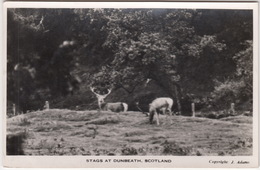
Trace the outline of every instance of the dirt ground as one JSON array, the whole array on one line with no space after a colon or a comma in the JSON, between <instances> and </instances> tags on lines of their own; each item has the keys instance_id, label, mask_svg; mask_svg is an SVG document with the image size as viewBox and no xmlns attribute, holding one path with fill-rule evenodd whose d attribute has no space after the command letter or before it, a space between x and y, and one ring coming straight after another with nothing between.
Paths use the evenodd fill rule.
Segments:
<instances>
[{"instance_id":1,"label":"dirt ground","mask_svg":"<svg viewBox=\"0 0 260 170\"><path fill-rule=\"evenodd\" d=\"M130 112L116 113L104 111L100 112L96 111L79 111L53 109L46 111L38 111L16 116L7 119L7 136L23 135L22 142L22 146L23 154L28 155L162 155L193 156L238 156L252 155L252 117L246 116L237 116L219 119L213 119L193 117L176 116L168 117L160 114L160 125L150 124L147 116L139 112Z\"/></svg>"}]
</instances>

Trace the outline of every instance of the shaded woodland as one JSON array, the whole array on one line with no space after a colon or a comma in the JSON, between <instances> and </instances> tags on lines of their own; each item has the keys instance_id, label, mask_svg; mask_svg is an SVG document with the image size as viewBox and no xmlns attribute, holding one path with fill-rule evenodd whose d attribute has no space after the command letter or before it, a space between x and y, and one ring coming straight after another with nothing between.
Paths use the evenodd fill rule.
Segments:
<instances>
[{"instance_id":1,"label":"shaded woodland","mask_svg":"<svg viewBox=\"0 0 260 170\"><path fill-rule=\"evenodd\" d=\"M235 103L237 111L252 111L253 79L253 18L251 10L210 10L188 9L45 9L9 8L7 18L7 100L8 108L7 112L11 112L12 103L17 106L17 111L25 113L29 110L42 110L45 101L49 101L51 108L62 108L84 110L93 110L98 108L96 99L89 87L96 87L99 93L107 93L107 89L112 89L112 93L105 100L113 102L120 101L128 103L130 111L138 111L135 102L139 102L140 109L147 111L148 104L155 98L164 96L173 98L175 102L174 110L184 115L190 115L190 103L195 103L198 111L204 112L229 109L231 103Z\"/></svg>"}]
</instances>

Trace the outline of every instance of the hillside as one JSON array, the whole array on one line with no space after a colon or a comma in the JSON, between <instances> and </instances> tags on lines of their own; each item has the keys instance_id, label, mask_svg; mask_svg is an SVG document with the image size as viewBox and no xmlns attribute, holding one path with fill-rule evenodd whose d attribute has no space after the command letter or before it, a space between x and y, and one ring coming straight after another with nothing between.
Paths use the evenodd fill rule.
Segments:
<instances>
[{"instance_id":1,"label":"hillside","mask_svg":"<svg viewBox=\"0 0 260 170\"><path fill-rule=\"evenodd\" d=\"M195 155L199 156L218 155L252 155L252 117L244 116L240 116L225 118L217 120L204 118L177 116L172 116L172 125L164 115L160 115L160 119L161 125L149 124L147 116L139 112L134 112L116 113L104 111L100 112L94 111L79 111L52 109L47 111L39 111L13 117L7 119L7 132L9 148L13 148L13 144L17 148L19 144L11 142L14 137L19 138L15 141L23 141L20 152L10 150L9 154L42 155L181 155Z\"/></svg>"}]
</instances>

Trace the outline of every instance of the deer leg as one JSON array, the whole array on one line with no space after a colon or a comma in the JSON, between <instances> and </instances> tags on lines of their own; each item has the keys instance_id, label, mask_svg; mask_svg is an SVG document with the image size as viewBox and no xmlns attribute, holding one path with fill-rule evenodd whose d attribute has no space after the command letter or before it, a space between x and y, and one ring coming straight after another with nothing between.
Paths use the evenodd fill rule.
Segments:
<instances>
[{"instance_id":1,"label":"deer leg","mask_svg":"<svg viewBox=\"0 0 260 170\"><path fill-rule=\"evenodd\" d=\"M164 114L165 114L166 121L165 121L166 123L169 118L169 114L168 116L167 109Z\"/></svg>"},{"instance_id":2,"label":"deer leg","mask_svg":"<svg viewBox=\"0 0 260 170\"><path fill-rule=\"evenodd\" d=\"M159 116L158 112L155 112L156 116L157 125L159 125Z\"/></svg>"},{"instance_id":3,"label":"deer leg","mask_svg":"<svg viewBox=\"0 0 260 170\"><path fill-rule=\"evenodd\" d=\"M152 112L149 114L149 118L150 124L152 124L154 115L154 112Z\"/></svg>"},{"instance_id":4,"label":"deer leg","mask_svg":"<svg viewBox=\"0 0 260 170\"><path fill-rule=\"evenodd\" d=\"M171 110L169 114L170 116L170 124L172 124L172 112Z\"/></svg>"}]
</instances>

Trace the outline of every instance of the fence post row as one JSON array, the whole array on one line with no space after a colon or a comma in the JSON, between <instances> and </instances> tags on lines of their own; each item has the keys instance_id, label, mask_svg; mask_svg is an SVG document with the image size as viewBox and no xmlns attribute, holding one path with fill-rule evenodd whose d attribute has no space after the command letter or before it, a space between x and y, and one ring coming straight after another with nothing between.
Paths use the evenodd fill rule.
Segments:
<instances>
[{"instance_id":1,"label":"fence post row","mask_svg":"<svg viewBox=\"0 0 260 170\"><path fill-rule=\"evenodd\" d=\"M45 101L45 105L44 108L45 110L49 110L49 102L47 101Z\"/></svg>"}]
</instances>

